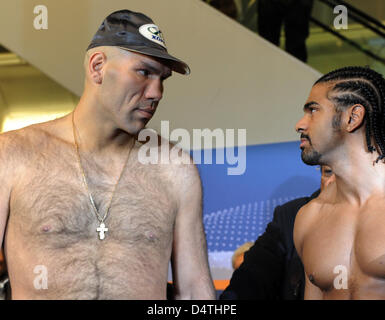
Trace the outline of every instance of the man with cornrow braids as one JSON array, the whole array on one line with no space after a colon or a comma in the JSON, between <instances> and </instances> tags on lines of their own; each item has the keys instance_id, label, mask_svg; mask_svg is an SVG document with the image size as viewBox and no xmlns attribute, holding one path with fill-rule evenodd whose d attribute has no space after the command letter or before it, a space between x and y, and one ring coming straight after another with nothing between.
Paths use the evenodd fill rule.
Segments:
<instances>
[{"instance_id":1,"label":"man with cornrow braids","mask_svg":"<svg viewBox=\"0 0 385 320\"><path fill-rule=\"evenodd\" d=\"M294 240L297 251L304 265L306 283L304 299L385 299L385 107L385 81L382 75L366 67L346 67L326 74L314 83L304 109L304 115L296 125L296 130L300 135L301 140L302 160L308 165L327 165L331 167L336 177L336 183L322 192L318 197L302 207L296 218L294 230Z\"/></svg>"}]
</instances>

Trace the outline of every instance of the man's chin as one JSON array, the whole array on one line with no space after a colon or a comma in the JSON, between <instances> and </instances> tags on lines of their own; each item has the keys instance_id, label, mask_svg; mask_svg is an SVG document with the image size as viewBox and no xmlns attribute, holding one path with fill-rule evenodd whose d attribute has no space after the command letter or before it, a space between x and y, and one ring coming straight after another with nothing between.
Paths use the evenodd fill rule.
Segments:
<instances>
[{"instance_id":1,"label":"man's chin","mask_svg":"<svg viewBox=\"0 0 385 320\"><path fill-rule=\"evenodd\" d=\"M145 128L148 123L151 119L152 118L147 118L139 117L141 118L136 118L134 122L131 125L132 129L138 132Z\"/></svg>"},{"instance_id":2,"label":"man's chin","mask_svg":"<svg viewBox=\"0 0 385 320\"><path fill-rule=\"evenodd\" d=\"M302 160L305 164L313 166L314 165L318 165L320 164L321 154L316 151L308 152L304 152L306 151L302 150L301 157Z\"/></svg>"}]
</instances>

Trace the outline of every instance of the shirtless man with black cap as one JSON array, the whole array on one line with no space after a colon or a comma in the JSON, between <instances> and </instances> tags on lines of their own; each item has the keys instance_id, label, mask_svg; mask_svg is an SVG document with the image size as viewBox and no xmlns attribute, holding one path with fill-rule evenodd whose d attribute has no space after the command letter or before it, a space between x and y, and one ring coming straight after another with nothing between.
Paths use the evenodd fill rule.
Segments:
<instances>
[{"instance_id":1,"label":"shirtless man with black cap","mask_svg":"<svg viewBox=\"0 0 385 320\"><path fill-rule=\"evenodd\" d=\"M140 13L122 10L111 14L105 19L88 47L85 62L85 87L77 108L65 117L0 135L0 239L5 241L5 252L13 299L165 299L169 260L172 264L175 299L210 299L215 297L208 262L202 219L201 196L201 183L196 167L191 164L142 164L138 157L139 143L134 140L154 114L162 97L164 80L174 71L188 75L189 69L185 63L168 54L162 34L150 18Z\"/></svg>"},{"instance_id":2,"label":"shirtless man with black cap","mask_svg":"<svg viewBox=\"0 0 385 320\"><path fill-rule=\"evenodd\" d=\"M329 165L335 174L335 182L317 198L301 208L296 218L294 232L295 245L304 265L306 279L305 292L305 299L385 299L385 111L385 81L382 75L368 68L358 67L346 67L329 73L322 77L314 84L304 108L304 116L296 125L296 129L301 135L302 160L309 165Z\"/></svg>"}]
</instances>

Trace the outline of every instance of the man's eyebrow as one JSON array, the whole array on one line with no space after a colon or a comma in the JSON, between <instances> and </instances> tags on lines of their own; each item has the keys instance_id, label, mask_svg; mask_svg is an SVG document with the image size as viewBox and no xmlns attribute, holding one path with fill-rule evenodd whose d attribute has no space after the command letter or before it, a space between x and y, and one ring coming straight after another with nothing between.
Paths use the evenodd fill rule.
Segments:
<instances>
[{"instance_id":1,"label":"man's eyebrow","mask_svg":"<svg viewBox=\"0 0 385 320\"><path fill-rule=\"evenodd\" d=\"M164 79L170 77L171 75L171 71L167 72L164 74L163 74L161 69L156 66L144 61L142 61L140 62L142 66L148 69L153 73L162 75L162 76Z\"/></svg>"},{"instance_id":2,"label":"man's eyebrow","mask_svg":"<svg viewBox=\"0 0 385 320\"><path fill-rule=\"evenodd\" d=\"M314 101L309 101L311 102L306 103L303 108L304 111L308 111L312 105L316 105L319 106L319 105L318 103Z\"/></svg>"}]
</instances>

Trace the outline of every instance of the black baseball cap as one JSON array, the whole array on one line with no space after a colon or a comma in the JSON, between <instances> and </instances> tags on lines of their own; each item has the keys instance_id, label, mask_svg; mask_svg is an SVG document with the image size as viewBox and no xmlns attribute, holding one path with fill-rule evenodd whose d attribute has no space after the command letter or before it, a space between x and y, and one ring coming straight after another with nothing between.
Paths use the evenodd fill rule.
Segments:
<instances>
[{"instance_id":1,"label":"black baseball cap","mask_svg":"<svg viewBox=\"0 0 385 320\"><path fill-rule=\"evenodd\" d=\"M152 19L141 13L135 12L128 10L120 10L112 13L105 18L88 46L87 50L100 46L116 46L126 50L132 51L159 58L168 60L172 70L182 74L188 75L190 71L189 65L179 59L172 56L168 53L162 33L154 23Z\"/></svg>"}]
</instances>

